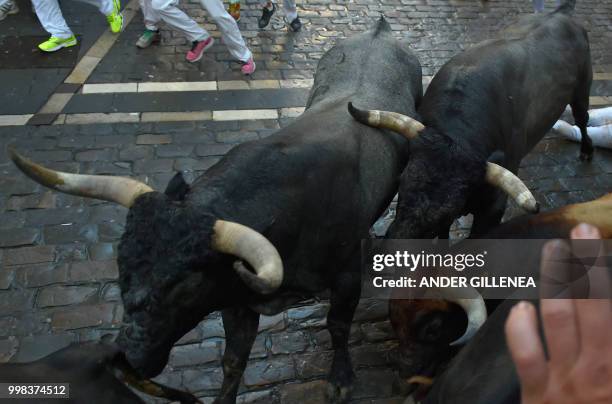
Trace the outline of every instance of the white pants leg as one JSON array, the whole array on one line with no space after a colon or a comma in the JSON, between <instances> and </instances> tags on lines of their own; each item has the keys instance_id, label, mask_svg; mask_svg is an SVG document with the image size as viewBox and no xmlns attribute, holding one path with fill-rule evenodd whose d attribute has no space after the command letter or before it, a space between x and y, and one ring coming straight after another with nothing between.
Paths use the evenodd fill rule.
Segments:
<instances>
[{"instance_id":1,"label":"white pants leg","mask_svg":"<svg viewBox=\"0 0 612 404\"><path fill-rule=\"evenodd\" d=\"M200 0L202 5L207 11L209 15L215 22L221 32L223 40L232 56L237 59L243 62L247 61L252 57L252 53L248 48L241 34L237 24L233 17L227 12L221 0Z\"/></svg>"},{"instance_id":2,"label":"white pants leg","mask_svg":"<svg viewBox=\"0 0 612 404\"><path fill-rule=\"evenodd\" d=\"M155 15L159 16L169 26L185 35L190 42L208 39L209 34L190 17L177 7L179 2L178 0L144 0L145 3L149 3L153 12L148 15L145 14L145 22L150 16L155 21ZM155 23L159 22L159 18Z\"/></svg>"},{"instance_id":3,"label":"white pants leg","mask_svg":"<svg viewBox=\"0 0 612 404\"><path fill-rule=\"evenodd\" d=\"M111 14L113 11L113 0L76 0L78 1L90 4L97 8L104 16Z\"/></svg>"},{"instance_id":4,"label":"white pants leg","mask_svg":"<svg viewBox=\"0 0 612 404\"><path fill-rule=\"evenodd\" d=\"M589 136L592 140L594 146L603 147L612 149L612 123L607 125L600 126L594 127L588 127L587 132Z\"/></svg>"},{"instance_id":5,"label":"white pants leg","mask_svg":"<svg viewBox=\"0 0 612 404\"><path fill-rule=\"evenodd\" d=\"M140 5L143 15L145 27L150 30L157 31L159 28L159 24L162 19L160 14L153 9L151 2L151 0L140 0Z\"/></svg>"},{"instance_id":6,"label":"white pants leg","mask_svg":"<svg viewBox=\"0 0 612 404\"><path fill-rule=\"evenodd\" d=\"M60 38L67 38L73 35L63 16L57 0L32 0L34 9L41 24L46 31L53 36ZM91 4L98 8L102 14L107 15L111 13L113 9L113 4L112 0L79 0L79 1Z\"/></svg>"},{"instance_id":7,"label":"white pants leg","mask_svg":"<svg viewBox=\"0 0 612 404\"><path fill-rule=\"evenodd\" d=\"M44 29L52 36L65 39L71 37L73 34L63 17L62 13L57 0L32 0L32 3L37 16Z\"/></svg>"},{"instance_id":8,"label":"white pants leg","mask_svg":"<svg viewBox=\"0 0 612 404\"><path fill-rule=\"evenodd\" d=\"M589 110L589 117L588 126L599 126L608 125L612 124L612 107L607 107L605 108L601 108L597 109Z\"/></svg>"},{"instance_id":9,"label":"white pants leg","mask_svg":"<svg viewBox=\"0 0 612 404\"><path fill-rule=\"evenodd\" d=\"M298 17L297 9L296 7L295 0L283 0L283 9L285 16L286 21L290 23L291 22L296 18Z\"/></svg>"},{"instance_id":10,"label":"white pants leg","mask_svg":"<svg viewBox=\"0 0 612 404\"><path fill-rule=\"evenodd\" d=\"M593 116L593 119L589 118L589 125L597 125L595 126L587 126L587 132L592 141L594 146L609 148L612 148L612 107L605 108L589 111L590 117ZM560 134L567 139L580 142L582 137L580 130L577 126L568 123L562 120L558 120L553 127L553 131Z\"/></svg>"}]
</instances>

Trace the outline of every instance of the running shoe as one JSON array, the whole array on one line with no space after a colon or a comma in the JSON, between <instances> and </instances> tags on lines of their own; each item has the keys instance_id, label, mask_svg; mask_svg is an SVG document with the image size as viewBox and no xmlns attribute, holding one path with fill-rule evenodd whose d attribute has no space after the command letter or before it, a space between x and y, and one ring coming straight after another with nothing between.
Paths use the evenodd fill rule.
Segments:
<instances>
[{"instance_id":1,"label":"running shoe","mask_svg":"<svg viewBox=\"0 0 612 404\"><path fill-rule=\"evenodd\" d=\"M289 25L290 29L294 32L299 32L302 26L300 19L299 18L299 17L296 17Z\"/></svg>"},{"instance_id":2,"label":"running shoe","mask_svg":"<svg viewBox=\"0 0 612 404\"><path fill-rule=\"evenodd\" d=\"M186 56L186 60L192 63L199 61L202 57L204 52L211 47L214 43L214 38L210 37L203 41L193 41L191 50L187 52Z\"/></svg>"},{"instance_id":3,"label":"running shoe","mask_svg":"<svg viewBox=\"0 0 612 404\"><path fill-rule=\"evenodd\" d=\"M77 44L77 38L73 35L68 38L60 38L52 36L46 41L38 45L41 50L45 52L54 52L62 48L74 46Z\"/></svg>"},{"instance_id":4,"label":"running shoe","mask_svg":"<svg viewBox=\"0 0 612 404\"><path fill-rule=\"evenodd\" d=\"M161 36L159 30L156 31L152 30L146 29L142 35L141 35L136 43L136 46L142 49L146 48L155 43L159 43L161 40Z\"/></svg>"},{"instance_id":5,"label":"running shoe","mask_svg":"<svg viewBox=\"0 0 612 404\"><path fill-rule=\"evenodd\" d=\"M266 27L269 23L271 18L275 12L276 11L276 7L274 3L272 3L272 10L270 10L266 7L264 6L262 10L262 15L258 22L258 25L260 29L262 29Z\"/></svg>"},{"instance_id":6,"label":"running shoe","mask_svg":"<svg viewBox=\"0 0 612 404\"><path fill-rule=\"evenodd\" d=\"M244 75L251 75L256 69L256 65L252 57L248 60L249 61L243 63L241 70Z\"/></svg>"},{"instance_id":7,"label":"running shoe","mask_svg":"<svg viewBox=\"0 0 612 404\"><path fill-rule=\"evenodd\" d=\"M122 31L123 27L123 17L120 10L120 0L113 0L113 10L111 14L107 15L107 20L113 33L118 33Z\"/></svg>"}]
</instances>

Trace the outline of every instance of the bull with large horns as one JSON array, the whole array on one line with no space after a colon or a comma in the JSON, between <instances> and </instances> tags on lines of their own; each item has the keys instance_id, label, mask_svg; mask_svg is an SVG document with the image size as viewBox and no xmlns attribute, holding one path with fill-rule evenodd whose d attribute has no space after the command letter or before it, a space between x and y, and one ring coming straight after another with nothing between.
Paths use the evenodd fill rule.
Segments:
<instances>
[{"instance_id":1,"label":"bull with large horns","mask_svg":"<svg viewBox=\"0 0 612 404\"><path fill-rule=\"evenodd\" d=\"M456 218L469 213L475 214L471 234L477 236L485 233L501 221L509 195L526 211L534 213L539 209L537 202L523 182L515 175L522 159L546 134L569 104L582 136L580 158L589 161L594 150L586 130L592 72L587 32L568 15L573 10L575 1L568 0L551 14L526 17L506 29L499 38L483 42L454 57L443 66L431 82L418 109L420 120L390 111L358 109L349 103L349 111L356 120L369 126L391 130L410 140L410 159L401 176L397 215L387 234L388 239L448 238L450 226ZM454 344L465 343L486 320L485 301L480 297L476 299L454 299L467 314L467 327L460 337L445 330L425 328L424 340L453 337ZM430 351L418 347L402 358L409 369L422 353L425 357ZM444 306L445 302L435 302L434 306Z\"/></svg>"},{"instance_id":2,"label":"bull with large horns","mask_svg":"<svg viewBox=\"0 0 612 404\"><path fill-rule=\"evenodd\" d=\"M537 212L538 205L526 186L515 175L522 159L546 134L569 104L582 135L581 158L588 160L592 157L593 147L586 130L592 73L588 38L585 30L567 15L573 8L574 1L570 0L551 14L526 17L504 31L499 38L483 42L455 56L440 69L429 86L418 109L421 121L388 111L360 110L349 104L349 110L358 121L374 127L390 129L410 139L411 156L401 178L397 215L387 234L389 238L420 238L447 237L452 223L458 216L474 213L472 235L482 234L499 223L505 210L508 195L528 212Z\"/></svg>"},{"instance_id":3,"label":"bull with large horns","mask_svg":"<svg viewBox=\"0 0 612 404\"><path fill-rule=\"evenodd\" d=\"M422 95L421 66L407 45L394 39L386 22L382 18L373 29L337 44L323 56L318 66L307 109L303 115L272 136L235 147L224 158L189 185L179 175L172 180L164 193L155 191L145 184L126 178L61 173L44 168L12 152L12 158L22 171L35 180L58 191L116 202L128 208L126 227L118 249L119 281L125 308L124 323L118 341L130 363L145 377L156 375L164 368L172 345L212 311L221 310L226 336L226 347L223 359L224 379L217 403L233 403L257 332L260 314L276 314L295 301L330 288L331 303L327 324L335 351L330 376L330 397L335 401L347 401L353 376L348 349L348 339L351 321L360 296L360 240L368 236L369 228L389 204L397 190L399 175L407 160L407 140L356 123L346 111L347 100L358 98L367 107L381 106L412 116Z\"/></svg>"}]
</instances>

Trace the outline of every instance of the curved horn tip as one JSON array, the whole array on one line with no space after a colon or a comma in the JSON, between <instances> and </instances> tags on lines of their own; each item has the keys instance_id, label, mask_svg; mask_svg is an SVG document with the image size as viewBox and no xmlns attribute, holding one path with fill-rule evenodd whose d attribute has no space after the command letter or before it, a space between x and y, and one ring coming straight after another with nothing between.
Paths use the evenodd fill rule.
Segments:
<instances>
[{"instance_id":1,"label":"curved horn tip","mask_svg":"<svg viewBox=\"0 0 612 404\"><path fill-rule=\"evenodd\" d=\"M351 101L349 101L347 106L348 108L349 113L352 115L356 110Z\"/></svg>"},{"instance_id":2,"label":"curved horn tip","mask_svg":"<svg viewBox=\"0 0 612 404\"><path fill-rule=\"evenodd\" d=\"M16 165L19 165L19 163L24 161L25 157L20 154L13 145L7 147L7 151L10 158Z\"/></svg>"},{"instance_id":3,"label":"curved horn tip","mask_svg":"<svg viewBox=\"0 0 612 404\"><path fill-rule=\"evenodd\" d=\"M361 123L367 123L368 121L368 112L366 111L361 110L355 107L352 102L348 102L348 110L351 116L356 120Z\"/></svg>"},{"instance_id":4,"label":"curved horn tip","mask_svg":"<svg viewBox=\"0 0 612 404\"><path fill-rule=\"evenodd\" d=\"M529 213L534 214L535 214L539 213L540 209L540 203L534 200L529 200L519 205L522 209Z\"/></svg>"},{"instance_id":5,"label":"curved horn tip","mask_svg":"<svg viewBox=\"0 0 612 404\"><path fill-rule=\"evenodd\" d=\"M255 274L248 270L244 264L240 261L235 261L233 265L234 269L239 276L242 280L250 289L254 290L259 293L265 295L270 294L276 291L280 285L280 283L276 282L272 284L261 279Z\"/></svg>"},{"instance_id":6,"label":"curved horn tip","mask_svg":"<svg viewBox=\"0 0 612 404\"><path fill-rule=\"evenodd\" d=\"M447 299L450 301L457 304L463 308L467 316L467 326L464 334L458 339L449 344L453 346L464 344L474 337L477 332L485 322L487 318L487 308L482 295L479 294L477 298L463 299Z\"/></svg>"},{"instance_id":7,"label":"curved horn tip","mask_svg":"<svg viewBox=\"0 0 612 404\"><path fill-rule=\"evenodd\" d=\"M449 344L451 346L458 346L463 345L471 339L476 333L476 331L470 331L465 333L463 333L465 334L458 339L454 341Z\"/></svg>"}]
</instances>

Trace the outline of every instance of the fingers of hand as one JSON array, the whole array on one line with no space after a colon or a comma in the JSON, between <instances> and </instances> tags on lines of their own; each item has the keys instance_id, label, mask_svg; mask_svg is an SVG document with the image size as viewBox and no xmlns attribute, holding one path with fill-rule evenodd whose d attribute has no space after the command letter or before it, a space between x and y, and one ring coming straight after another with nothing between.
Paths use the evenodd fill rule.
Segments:
<instances>
[{"instance_id":1,"label":"fingers of hand","mask_svg":"<svg viewBox=\"0 0 612 404\"><path fill-rule=\"evenodd\" d=\"M520 302L512 309L506 322L505 331L508 345L518 373L522 388L523 403L543 395L548 376L547 365L538 330L536 312L534 307L530 303L524 302Z\"/></svg>"}]
</instances>

